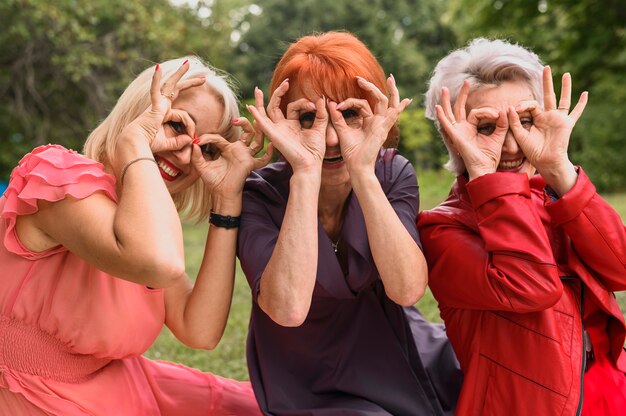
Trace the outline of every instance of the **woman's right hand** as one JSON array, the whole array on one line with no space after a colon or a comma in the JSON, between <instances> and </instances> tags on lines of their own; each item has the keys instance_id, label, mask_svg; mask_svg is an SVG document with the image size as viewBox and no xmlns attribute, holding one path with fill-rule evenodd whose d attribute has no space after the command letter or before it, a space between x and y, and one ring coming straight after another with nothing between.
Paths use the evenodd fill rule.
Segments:
<instances>
[{"instance_id":1,"label":"woman's right hand","mask_svg":"<svg viewBox=\"0 0 626 416\"><path fill-rule=\"evenodd\" d=\"M294 101L287 106L287 116L285 117L280 108L280 102L289 89L289 83L287 78L274 92L267 107L267 113L264 107L263 92L255 87L255 106L247 106L255 121L269 138L274 146L286 159L294 171L314 169L321 169L325 151L326 128L329 121L324 98L320 98L314 103L304 98ZM303 117L307 117L306 122L311 122L310 129L303 126Z\"/></svg>"},{"instance_id":2,"label":"woman's right hand","mask_svg":"<svg viewBox=\"0 0 626 416\"><path fill-rule=\"evenodd\" d=\"M449 91L445 86L442 90L442 104L436 106L437 117L443 129L443 136L448 145L463 159L470 180L486 174L495 172L499 163L505 138L509 127L507 113L488 107L472 109L467 116L465 106L471 85L466 80L460 91L453 110L451 106Z\"/></svg>"},{"instance_id":3,"label":"woman's right hand","mask_svg":"<svg viewBox=\"0 0 626 416\"><path fill-rule=\"evenodd\" d=\"M220 135L214 134L205 134L198 138L193 144L191 161L211 194L212 198L221 197L239 197L243 189L245 180L253 170L263 167L269 162L273 154L273 144L268 145L264 155L258 156L263 148L263 134L259 129L255 129L245 117L240 117L232 121L233 125L242 127L243 132L240 139L234 142L230 142ZM205 154L200 149L206 145L213 147L216 151L213 156Z\"/></svg>"},{"instance_id":4,"label":"woman's right hand","mask_svg":"<svg viewBox=\"0 0 626 416\"><path fill-rule=\"evenodd\" d=\"M192 78L180 81L189 68L189 64L186 60L177 71L173 74L160 86L162 71L159 65L156 65L150 89L151 106L127 126L123 130L118 141L121 144L125 143L132 144L142 141L148 144L152 153L179 149L191 142L195 132L195 124L185 111L172 109L172 104L182 91L205 83L205 78ZM170 121L182 123L186 126L186 133L167 138L162 125Z\"/></svg>"}]
</instances>

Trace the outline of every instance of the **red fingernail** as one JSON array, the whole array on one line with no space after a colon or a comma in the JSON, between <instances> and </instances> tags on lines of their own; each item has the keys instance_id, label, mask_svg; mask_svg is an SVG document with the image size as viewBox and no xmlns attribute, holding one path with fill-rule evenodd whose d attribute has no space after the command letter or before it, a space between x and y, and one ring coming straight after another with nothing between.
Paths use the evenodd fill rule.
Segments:
<instances>
[{"instance_id":1,"label":"red fingernail","mask_svg":"<svg viewBox=\"0 0 626 416\"><path fill-rule=\"evenodd\" d=\"M155 66L155 72L158 71L159 67L159 66L158 62Z\"/></svg>"},{"instance_id":2,"label":"red fingernail","mask_svg":"<svg viewBox=\"0 0 626 416\"><path fill-rule=\"evenodd\" d=\"M184 61L182 65L184 65L188 63L190 61L188 59Z\"/></svg>"},{"instance_id":3,"label":"red fingernail","mask_svg":"<svg viewBox=\"0 0 626 416\"><path fill-rule=\"evenodd\" d=\"M231 123L235 123L238 122L238 118L236 117L232 117L231 122Z\"/></svg>"}]
</instances>

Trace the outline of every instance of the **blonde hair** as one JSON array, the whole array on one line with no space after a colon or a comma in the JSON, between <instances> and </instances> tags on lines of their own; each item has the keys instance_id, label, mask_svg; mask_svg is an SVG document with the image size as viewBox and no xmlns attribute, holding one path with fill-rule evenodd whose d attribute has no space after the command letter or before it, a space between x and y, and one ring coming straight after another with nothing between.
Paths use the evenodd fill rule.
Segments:
<instances>
[{"instance_id":1,"label":"blonde hair","mask_svg":"<svg viewBox=\"0 0 626 416\"><path fill-rule=\"evenodd\" d=\"M526 82L531 90L534 97L542 106L543 102L542 64L538 56L531 51L519 45L502 40L491 40L483 38L475 38L464 48L455 50L439 61L429 82L429 88L425 95L426 117L434 121L438 130L442 134L440 124L436 117L435 106L441 103L441 88L445 86L450 90L451 103L453 107L460 90L465 80L469 80L471 88L489 85L499 85L503 82L508 81L521 80ZM446 145L450 157L444 167L457 175L465 173L465 166L462 159Z\"/></svg>"},{"instance_id":2,"label":"blonde hair","mask_svg":"<svg viewBox=\"0 0 626 416\"><path fill-rule=\"evenodd\" d=\"M109 166L114 156L118 137L122 130L150 106L150 86L155 67L150 67L142 72L133 80L120 97L111 112L98 127L91 132L84 145L83 152L85 156ZM188 56L167 61L159 64L162 70L162 83L180 67L187 58L189 62L189 69L182 79L186 79L204 76L206 80L205 84L224 106L224 111L217 133L232 142L239 139L239 129L232 126L231 119L239 116L238 102L232 82L227 75L204 63L200 58L193 56ZM200 179L187 188L171 196L179 212L184 214L185 218L200 221L208 217L211 205L210 196L206 191L203 183Z\"/></svg>"}]
</instances>

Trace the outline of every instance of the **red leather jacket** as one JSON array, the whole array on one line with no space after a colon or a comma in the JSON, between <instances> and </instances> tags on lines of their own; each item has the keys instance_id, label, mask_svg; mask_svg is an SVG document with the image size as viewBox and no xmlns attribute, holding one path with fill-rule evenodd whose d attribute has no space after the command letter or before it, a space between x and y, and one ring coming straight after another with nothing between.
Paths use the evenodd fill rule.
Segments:
<instances>
[{"instance_id":1,"label":"red leather jacket","mask_svg":"<svg viewBox=\"0 0 626 416\"><path fill-rule=\"evenodd\" d=\"M420 213L418 225L430 272L429 285L439 305L452 344L458 357L465 377L456 413L460 415L573 415L580 412L585 353L581 305L589 303L607 317L606 331L610 344L610 359L619 370L626 371L626 355L623 349L626 332L623 318L612 291L626 290L626 230L619 216L596 192L595 187L580 168L576 186L555 202L544 193L545 183L539 174L529 181L525 174L495 173L481 177L469 183L464 177L458 177L447 200L435 209Z\"/></svg>"}]
</instances>

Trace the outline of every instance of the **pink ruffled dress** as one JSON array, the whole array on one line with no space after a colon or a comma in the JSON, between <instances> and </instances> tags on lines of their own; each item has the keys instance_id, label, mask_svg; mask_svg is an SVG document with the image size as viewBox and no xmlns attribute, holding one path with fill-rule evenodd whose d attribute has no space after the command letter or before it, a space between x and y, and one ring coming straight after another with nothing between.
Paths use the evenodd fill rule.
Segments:
<instances>
[{"instance_id":1,"label":"pink ruffled dress","mask_svg":"<svg viewBox=\"0 0 626 416\"><path fill-rule=\"evenodd\" d=\"M141 356L158 337L165 317L163 290L155 290L111 276L93 267L61 246L39 253L31 252L21 244L15 231L16 216L36 213L39 200L58 201L69 195L80 200L100 191L116 202L115 178L104 172L103 165L60 146L50 145L37 148L23 158L12 174L8 188L0 200L0 234L3 238L0 257L0 415L249 415L260 414L249 383L231 380L172 363L150 360Z\"/></svg>"}]
</instances>

